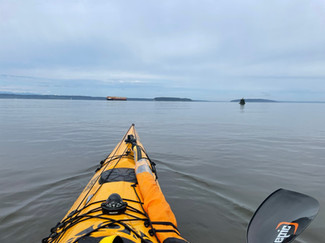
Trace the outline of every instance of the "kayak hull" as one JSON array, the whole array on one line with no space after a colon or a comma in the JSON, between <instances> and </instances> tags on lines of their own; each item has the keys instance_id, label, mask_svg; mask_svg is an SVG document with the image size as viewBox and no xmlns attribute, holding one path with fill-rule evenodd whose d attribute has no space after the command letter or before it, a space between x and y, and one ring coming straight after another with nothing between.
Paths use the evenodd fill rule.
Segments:
<instances>
[{"instance_id":1,"label":"kayak hull","mask_svg":"<svg viewBox=\"0 0 325 243\"><path fill-rule=\"evenodd\" d=\"M52 233L46 242L86 242L87 238L100 239L112 235L119 235L123 240L123 242L158 242L156 236L149 233L151 228L148 224L148 217L143 207L143 199L139 190L134 169L135 165L134 154L130 143L125 142L129 134L137 139L137 143L143 152L143 157L147 158L146 153L140 141L133 124L122 139L107 158L101 162L99 168L65 216L56 227L51 230ZM107 200L109 196L114 193L119 194L123 200L128 206L124 214L111 215L104 214L101 208L101 204ZM154 171L153 165L150 165L152 170Z\"/></svg>"}]
</instances>

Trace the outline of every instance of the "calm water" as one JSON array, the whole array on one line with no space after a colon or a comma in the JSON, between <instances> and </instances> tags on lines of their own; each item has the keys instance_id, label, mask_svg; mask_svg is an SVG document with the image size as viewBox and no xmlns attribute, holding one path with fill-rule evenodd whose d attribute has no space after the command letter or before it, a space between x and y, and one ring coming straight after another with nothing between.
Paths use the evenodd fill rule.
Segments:
<instances>
[{"instance_id":1,"label":"calm water","mask_svg":"<svg viewBox=\"0 0 325 243\"><path fill-rule=\"evenodd\" d=\"M246 227L254 211L267 195L280 187L308 194L318 199L321 205L320 213L310 226L296 241L301 243L324 242L325 216L325 104L248 103L243 109L236 103L122 102L55 100L0 100L0 242L38 242L49 234L49 230L62 218L92 176L99 161L106 157L120 140L131 124L135 123L142 142L151 158L157 165L160 184L177 217L180 230L185 238L192 242L245 242Z\"/></svg>"}]
</instances>

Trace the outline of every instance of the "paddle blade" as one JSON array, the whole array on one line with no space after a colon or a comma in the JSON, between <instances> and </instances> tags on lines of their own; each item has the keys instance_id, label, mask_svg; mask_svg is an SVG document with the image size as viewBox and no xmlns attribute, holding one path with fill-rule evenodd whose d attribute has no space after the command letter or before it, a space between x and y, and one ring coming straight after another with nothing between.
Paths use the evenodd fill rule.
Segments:
<instances>
[{"instance_id":1,"label":"paddle blade","mask_svg":"<svg viewBox=\"0 0 325 243\"><path fill-rule=\"evenodd\" d=\"M299 193L282 189L279 189L273 193L262 203L253 216L249 224L247 232L247 243L287 243L293 241L298 235L302 233L316 216L319 209L319 204L317 200L309 196Z\"/></svg>"}]
</instances>

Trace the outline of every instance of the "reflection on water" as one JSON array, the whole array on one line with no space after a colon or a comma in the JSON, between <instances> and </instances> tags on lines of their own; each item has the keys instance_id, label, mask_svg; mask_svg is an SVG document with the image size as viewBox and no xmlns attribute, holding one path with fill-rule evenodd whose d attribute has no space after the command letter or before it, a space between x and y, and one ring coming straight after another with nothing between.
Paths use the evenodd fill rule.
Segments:
<instances>
[{"instance_id":1,"label":"reflection on water","mask_svg":"<svg viewBox=\"0 0 325 243\"><path fill-rule=\"evenodd\" d=\"M245 242L246 227L254 211L268 194L280 187L298 191L314 196L324 206L325 198L324 186L325 158L325 123L324 104L262 104L250 103L239 108L236 103L118 102L54 100L0 100L0 163L1 167L0 176L0 242L39 242L64 215L92 176L97 165L112 150L131 124L135 123L142 142L146 148L152 160L156 161L160 184L177 217L180 230L190 242ZM322 230L325 226L325 214L322 210L316 219L300 238L302 242L323 242Z\"/></svg>"},{"instance_id":2,"label":"reflection on water","mask_svg":"<svg viewBox=\"0 0 325 243\"><path fill-rule=\"evenodd\" d=\"M243 113L245 109L245 105L240 105L240 111Z\"/></svg>"}]
</instances>

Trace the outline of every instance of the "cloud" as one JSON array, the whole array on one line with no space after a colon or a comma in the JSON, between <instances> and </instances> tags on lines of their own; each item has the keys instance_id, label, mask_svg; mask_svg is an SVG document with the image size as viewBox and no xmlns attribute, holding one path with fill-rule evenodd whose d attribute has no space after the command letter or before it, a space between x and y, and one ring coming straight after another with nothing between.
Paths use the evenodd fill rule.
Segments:
<instances>
[{"instance_id":1,"label":"cloud","mask_svg":"<svg viewBox=\"0 0 325 243\"><path fill-rule=\"evenodd\" d=\"M149 93L153 93L163 89L165 92L186 94L190 96L216 98L222 94L231 96L249 90L253 93L274 95L293 90L323 90L325 73L325 27L325 2L321 0L308 1L304 0L287 1L277 0L268 2L255 0L241 1L230 0L176 1L171 0L161 1L91 1L87 0L73 1L58 0L54 2L31 0L21 2L2 0L0 4L0 73L15 76L26 76L36 78L28 81L37 93L40 78L47 80L50 90L59 84L63 88L55 92L71 92L71 89L65 89L63 84L71 82L76 85L94 87L95 80L99 85L97 90L92 88L93 93L100 92L100 85L145 84ZM0 80L0 86L5 89L9 83ZM78 88L78 92L85 92Z\"/></svg>"}]
</instances>

